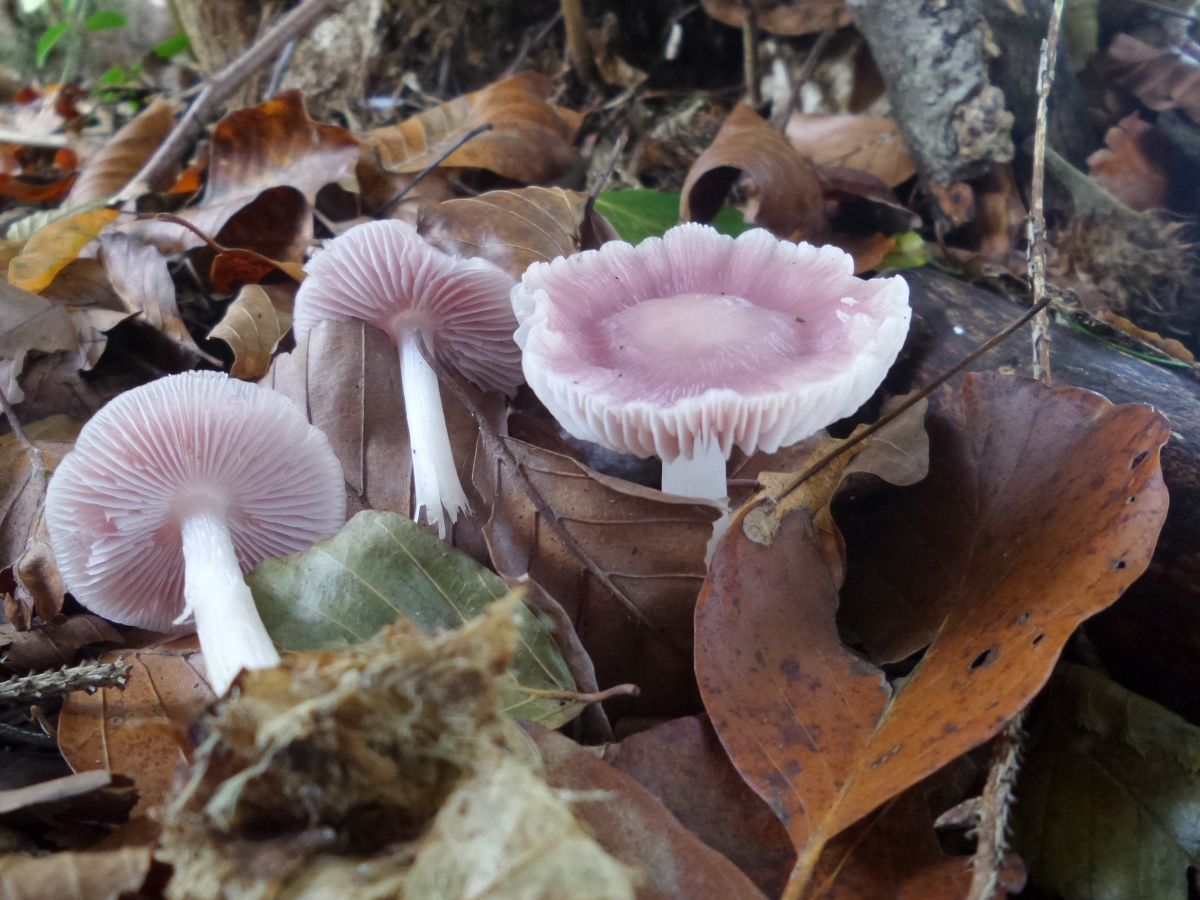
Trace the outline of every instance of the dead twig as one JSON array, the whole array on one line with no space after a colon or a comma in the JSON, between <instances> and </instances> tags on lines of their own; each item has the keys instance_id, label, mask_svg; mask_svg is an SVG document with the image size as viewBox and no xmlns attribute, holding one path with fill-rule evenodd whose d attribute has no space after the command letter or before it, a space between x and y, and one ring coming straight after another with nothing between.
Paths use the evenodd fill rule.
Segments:
<instances>
[{"instance_id":1,"label":"dead twig","mask_svg":"<svg viewBox=\"0 0 1200 900\"><path fill-rule=\"evenodd\" d=\"M747 102L756 109L762 102L761 91L760 64L758 50L758 41L759 37L757 8L754 0L742 0L743 16L742 34L744 79Z\"/></svg>"},{"instance_id":2,"label":"dead twig","mask_svg":"<svg viewBox=\"0 0 1200 900\"><path fill-rule=\"evenodd\" d=\"M131 667L119 658L115 663L95 663L34 673L0 682L0 704L18 704L35 703L80 690L92 691L101 687L125 687Z\"/></svg>"},{"instance_id":3,"label":"dead twig","mask_svg":"<svg viewBox=\"0 0 1200 900\"><path fill-rule=\"evenodd\" d=\"M1023 723L1025 714L1022 710L1008 725L1001 736L983 793L979 799L975 829L977 843L972 862L973 878L966 900L991 900L996 896L1002 868L1008 854L1008 838L1009 822L1024 739Z\"/></svg>"},{"instance_id":4,"label":"dead twig","mask_svg":"<svg viewBox=\"0 0 1200 900\"><path fill-rule=\"evenodd\" d=\"M1038 98L1036 114L1029 215L1027 222L1027 263L1033 301L1036 306L1045 296L1045 274L1047 251L1045 232L1044 191L1047 124L1048 120L1048 99L1054 80L1059 34L1065 0L1055 0L1050 16L1047 32L1041 51L1038 76ZM1051 346L1049 309L1042 309L1034 319L1032 332L1033 376L1047 385L1051 382L1050 350Z\"/></svg>"},{"instance_id":5,"label":"dead twig","mask_svg":"<svg viewBox=\"0 0 1200 900\"><path fill-rule=\"evenodd\" d=\"M122 204L136 198L149 191L179 164L188 147L201 134L205 120L230 96L245 84L248 77L275 59L286 44L304 35L322 19L345 4L346 0L304 0L301 4L285 14L257 40L220 72L213 76L167 137L143 167L117 196L115 202Z\"/></svg>"},{"instance_id":6,"label":"dead twig","mask_svg":"<svg viewBox=\"0 0 1200 900\"><path fill-rule=\"evenodd\" d=\"M473 400L422 342L420 346L422 355L444 385L449 388L456 398L474 419L489 452L506 464L542 519L562 542L566 548L603 587L607 589L627 610L634 619L666 647L690 661L691 651L660 630L638 606L591 557L566 528L537 488L528 477L503 438Z\"/></svg>"},{"instance_id":7,"label":"dead twig","mask_svg":"<svg viewBox=\"0 0 1200 900\"><path fill-rule=\"evenodd\" d=\"M787 123L798 108L802 88L811 78L816 67L829 42L837 32L836 21L825 28L819 35L805 59L792 87L788 102L782 114L776 118L775 124L777 129L782 132L786 130Z\"/></svg>"},{"instance_id":8,"label":"dead twig","mask_svg":"<svg viewBox=\"0 0 1200 900\"><path fill-rule=\"evenodd\" d=\"M588 87L597 88L602 85L593 58L591 43L587 31L582 0L561 0L561 10L564 27L567 56L576 74Z\"/></svg>"},{"instance_id":9,"label":"dead twig","mask_svg":"<svg viewBox=\"0 0 1200 900\"><path fill-rule=\"evenodd\" d=\"M383 207L382 215L386 216L417 184L443 164L448 157L474 138L493 129L492 123L483 123L465 134L444 150L432 161L416 173L410 181Z\"/></svg>"},{"instance_id":10,"label":"dead twig","mask_svg":"<svg viewBox=\"0 0 1200 900\"><path fill-rule=\"evenodd\" d=\"M567 702L588 704L601 703L609 699L622 696L636 697L640 695L640 688L633 684L621 684L604 690L585 693L569 691L536 689L518 684L518 690L522 693L534 698L557 700Z\"/></svg>"}]
</instances>

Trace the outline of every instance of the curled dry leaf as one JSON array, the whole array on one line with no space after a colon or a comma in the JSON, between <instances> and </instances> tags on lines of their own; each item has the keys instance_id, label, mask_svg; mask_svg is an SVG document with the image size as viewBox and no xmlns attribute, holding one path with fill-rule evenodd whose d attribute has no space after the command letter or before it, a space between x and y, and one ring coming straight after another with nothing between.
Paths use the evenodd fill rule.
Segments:
<instances>
[{"instance_id":1,"label":"curled dry leaf","mask_svg":"<svg viewBox=\"0 0 1200 900\"><path fill-rule=\"evenodd\" d=\"M1195 122L1200 122L1200 61L1176 49L1158 49L1127 34L1117 34L1108 50L1108 54L1116 83L1127 88L1146 106L1155 111L1179 109Z\"/></svg>"},{"instance_id":2,"label":"curled dry leaf","mask_svg":"<svg viewBox=\"0 0 1200 900\"><path fill-rule=\"evenodd\" d=\"M130 234L110 231L101 237L100 260L110 281L126 310L140 316L145 323L165 336L183 351L190 360L202 359L217 365L218 360L201 350L196 344L182 319L177 306L175 285L168 268L168 260L154 244L145 242Z\"/></svg>"},{"instance_id":3,"label":"curled dry leaf","mask_svg":"<svg viewBox=\"0 0 1200 900\"><path fill-rule=\"evenodd\" d=\"M725 121L713 142L692 164L682 189L680 215L682 221L708 222L717 214L731 188L741 179L749 198L744 211L747 220L770 230L782 238L821 242L828 230L820 180L815 167L801 156L787 140L749 106L740 102Z\"/></svg>"},{"instance_id":4,"label":"curled dry leaf","mask_svg":"<svg viewBox=\"0 0 1200 900\"><path fill-rule=\"evenodd\" d=\"M841 28L851 24L852 18L844 0L755 0L758 27L770 33L792 36L798 36L822 31L828 28ZM701 4L708 15L720 22L731 27L741 28L744 24L746 7L744 0L701 0Z\"/></svg>"},{"instance_id":5,"label":"curled dry leaf","mask_svg":"<svg viewBox=\"0 0 1200 900\"><path fill-rule=\"evenodd\" d=\"M706 717L698 716L672 720L645 731L639 732L605 748L602 758L653 794L680 822L712 848L730 860L768 896L777 898L782 890L796 857L784 828L765 803L747 786L731 763Z\"/></svg>"},{"instance_id":6,"label":"curled dry leaf","mask_svg":"<svg viewBox=\"0 0 1200 900\"><path fill-rule=\"evenodd\" d=\"M929 478L878 507L869 533L871 553L857 557L848 531L850 568L843 600L849 629L878 659L902 659L933 642L903 688L893 694L882 672L843 645L836 621L839 595L806 511L787 513L769 545L748 539L741 515L716 552L696 613L696 671L707 710L735 766L783 820L799 853L794 888L808 885L828 840L954 759L993 736L1045 683L1067 638L1082 620L1111 604L1147 566L1167 509L1158 456L1169 430L1163 418L1146 406L1113 406L1097 395L1011 377L974 375L929 418L932 446ZM887 576L863 581L858 572L870 566Z\"/></svg>"},{"instance_id":7,"label":"curled dry leaf","mask_svg":"<svg viewBox=\"0 0 1200 900\"><path fill-rule=\"evenodd\" d=\"M606 587L546 521L505 459L479 456L474 483L490 501L492 514L484 529L493 566L504 577L528 574L560 602L569 615L594 662L600 687L632 682L643 690L637 701L611 701L610 709L636 709L639 715L667 715L695 711L690 651L692 610L704 576L705 548L719 510L711 504L674 497L595 472L575 460L513 439L505 439L519 466L570 536L638 611L636 617L623 600Z\"/></svg>"},{"instance_id":8,"label":"curled dry leaf","mask_svg":"<svg viewBox=\"0 0 1200 900\"><path fill-rule=\"evenodd\" d=\"M89 852L65 852L39 857L11 854L0 857L0 894L11 900L61 900L65 898L86 897L90 900L117 900L122 897L139 895L149 876L154 863L152 849L148 847L130 847L116 850Z\"/></svg>"},{"instance_id":9,"label":"curled dry leaf","mask_svg":"<svg viewBox=\"0 0 1200 900\"><path fill-rule=\"evenodd\" d=\"M576 804L575 815L585 823L601 846L624 864L640 869L647 881L638 894L648 898L688 898L694 900L761 900L765 896L737 867L685 828L657 799L634 780L565 736L534 725L528 731L541 753L547 782L556 789L577 792L602 792L598 798Z\"/></svg>"},{"instance_id":10,"label":"curled dry leaf","mask_svg":"<svg viewBox=\"0 0 1200 900\"><path fill-rule=\"evenodd\" d=\"M528 184L553 180L568 170L577 160L571 145L582 120L582 114L549 104L550 80L535 72L523 72L425 111L398 124L370 131L363 139L363 163L369 166L377 162L386 172L408 174L418 172L438 159L445 151L479 125L490 124L492 129L471 139L444 159L443 166L483 169L512 180Z\"/></svg>"},{"instance_id":11,"label":"curled dry leaf","mask_svg":"<svg viewBox=\"0 0 1200 900\"><path fill-rule=\"evenodd\" d=\"M15 405L24 400L24 392L19 381L29 354L48 354L77 351L78 336L66 308L29 292L4 284L0 284L0 386L9 402Z\"/></svg>"},{"instance_id":12,"label":"curled dry leaf","mask_svg":"<svg viewBox=\"0 0 1200 900\"><path fill-rule=\"evenodd\" d=\"M290 397L326 435L341 464L347 485L351 514L365 508L411 516L413 503L411 459L396 350L385 333L356 321L320 323L289 353L276 357L263 384ZM461 516L451 527L449 543L480 561L488 558L481 532L491 502L472 489L470 475L475 462L478 430L474 420L445 386L441 399L460 477L475 515ZM462 383L491 421L502 423L505 403L499 394L486 394Z\"/></svg>"},{"instance_id":13,"label":"curled dry leaf","mask_svg":"<svg viewBox=\"0 0 1200 900\"><path fill-rule=\"evenodd\" d=\"M204 677L204 667L193 636L160 647L106 654L101 660L111 662L120 657L131 667L125 688L99 688L95 693L73 692L66 698L58 723L58 747L75 772L101 770L129 775L138 791L137 816L158 805L171 786L177 769L188 762L186 732L189 725L215 698Z\"/></svg>"},{"instance_id":14,"label":"curled dry leaf","mask_svg":"<svg viewBox=\"0 0 1200 900\"><path fill-rule=\"evenodd\" d=\"M258 284L246 284L229 306L221 320L207 336L211 339L220 339L229 345L234 354L234 362L229 373L235 377L255 381L268 373L272 356L280 341L291 327L290 303L287 309L281 309L273 300L272 294Z\"/></svg>"},{"instance_id":15,"label":"curled dry leaf","mask_svg":"<svg viewBox=\"0 0 1200 900\"><path fill-rule=\"evenodd\" d=\"M118 193L150 157L173 127L174 119L170 104L161 99L155 99L152 103L107 140L100 151L87 162L64 202L65 207L77 206L108 198Z\"/></svg>"},{"instance_id":16,"label":"curled dry leaf","mask_svg":"<svg viewBox=\"0 0 1200 900\"><path fill-rule=\"evenodd\" d=\"M887 186L893 188L914 176L917 168L893 118L843 114L837 115L795 113L787 122L784 134L799 153L816 165L822 167L833 166L859 170L875 176Z\"/></svg>"},{"instance_id":17,"label":"curled dry leaf","mask_svg":"<svg viewBox=\"0 0 1200 900\"><path fill-rule=\"evenodd\" d=\"M581 235L587 215L587 195L558 188L529 187L524 189L492 191L473 198L454 199L422 208L418 218L418 230L432 243L453 255L484 258L498 265L518 279L532 263L570 255L579 250L585 241Z\"/></svg>"},{"instance_id":18,"label":"curled dry leaf","mask_svg":"<svg viewBox=\"0 0 1200 900\"><path fill-rule=\"evenodd\" d=\"M8 267L8 280L11 285L37 294L49 286L57 274L79 255L118 214L116 210L99 208L58 219L35 232L26 243L20 255L11 260Z\"/></svg>"},{"instance_id":19,"label":"curled dry leaf","mask_svg":"<svg viewBox=\"0 0 1200 900\"><path fill-rule=\"evenodd\" d=\"M1087 162L1092 177L1118 199L1134 210L1142 211L1166 206L1169 183L1167 162L1164 157L1163 142L1156 129L1134 112L1122 119L1105 133L1106 148L1097 151L1087 158Z\"/></svg>"},{"instance_id":20,"label":"curled dry leaf","mask_svg":"<svg viewBox=\"0 0 1200 900\"><path fill-rule=\"evenodd\" d=\"M117 644L123 641L122 635L107 621L91 614L80 614L58 619L52 622L36 623L30 630L18 631L10 624L0 624L0 653L2 660L0 667L7 671L21 674L69 665L75 662L82 648L97 644Z\"/></svg>"}]
</instances>

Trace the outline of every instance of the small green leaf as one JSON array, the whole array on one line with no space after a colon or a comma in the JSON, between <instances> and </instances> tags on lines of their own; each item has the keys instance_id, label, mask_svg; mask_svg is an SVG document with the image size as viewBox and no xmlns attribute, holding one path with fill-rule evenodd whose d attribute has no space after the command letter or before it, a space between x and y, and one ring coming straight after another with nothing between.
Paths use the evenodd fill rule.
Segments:
<instances>
[{"instance_id":1,"label":"small green leaf","mask_svg":"<svg viewBox=\"0 0 1200 900\"><path fill-rule=\"evenodd\" d=\"M912 230L894 236L896 243L876 268L880 271L889 270L918 268L929 263L931 257L925 241L917 231Z\"/></svg>"},{"instance_id":2,"label":"small green leaf","mask_svg":"<svg viewBox=\"0 0 1200 900\"><path fill-rule=\"evenodd\" d=\"M102 87L110 87L122 84L127 80L127 73L123 66L114 66L102 74L97 81L97 86Z\"/></svg>"},{"instance_id":3,"label":"small green leaf","mask_svg":"<svg viewBox=\"0 0 1200 900\"><path fill-rule=\"evenodd\" d=\"M355 516L336 536L290 558L266 560L246 577L265 625L276 644L292 651L365 640L402 615L424 630L457 628L509 591L500 578L463 553L454 550L408 518L392 513L365 511ZM534 696L522 690L568 692L576 690L573 679L549 631L524 604L519 615L520 645L509 672L512 683L502 688L502 703L513 717L557 728L574 718L582 708L579 703Z\"/></svg>"},{"instance_id":4,"label":"small green leaf","mask_svg":"<svg viewBox=\"0 0 1200 900\"><path fill-rule=\"evenodd\" d=\"M154 55L160 59L165 60L169 60L174 56L188 49L190 45L188 37L185 32L179 32L156 45L153 49Z\"/></svg>"},{"instance_id":5,"label":"small green leaf","mask_svg":"<svg viewBox=\"0 0 1200 900\"><path fill-rule=\"evenodd\" d=\"M111 10L103 10L95 13L87 18L84 23L85 28L91 32L97 32L125 27L127 23L126 19L121 13Z\"/></svg>"},{"instance_id":6,"label":"small green leaf","mask_svg":"<svg viewBox=\"0 0 1200 900\"><path fill-rule=\"evenodd\" d=\"M1200 728L1090 669L1066 663L1060 669L1034 708L1030 740L1019 777L1015 810L1016 847L1039 887L1069 900L1123 900L1127 898L1187 900L1189 869L1200 864Z\"/></svg>"},{"instance_id":7,"label":"small green leaf","mask_svg":"<svg viewBox=\"0 0 1200 900\"><path fill-rule=\"evenodd\" d=\"M61 21L49 27L39 38L36 45L36 65L40 68L44 66L50 53L69 28L70 24L68 21Z\"/></svg>"},{"instance_id":8,"label":"small green leaf","mask_svg":"<svg viewBox=\"0 0 1200 900\"><path fill-rule=\"evenodd\" d=\"M597 197L595 207L612 225L623 240L636 244L648 237L661 235L679 221L680 194L676 192L666 192L644 189L603 192ZM724 207L710 224L722 234L737 235L751 227L737 210Z\"/></svg>"}]
</instances>

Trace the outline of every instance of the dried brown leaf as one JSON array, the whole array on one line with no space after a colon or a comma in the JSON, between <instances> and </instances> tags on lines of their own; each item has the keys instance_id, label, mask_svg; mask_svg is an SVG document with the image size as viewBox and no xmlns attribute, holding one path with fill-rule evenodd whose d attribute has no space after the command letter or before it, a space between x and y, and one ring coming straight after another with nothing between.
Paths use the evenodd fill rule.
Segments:
<instances>
[{"instance_id":1,"label":"dried brown leaf","mask_svg":"<svg viewBox=\"0 0 1200 900\"><path fill-rule=\"evenodd\" d=\"M828 28L841 28L851 24L852 18L844 0L755 0L758 27L769 33L792 36L798 36L822 31ZM746 6L745 0L701 0L701 4L708 15L725 25L740 28L744 25Z\"/></svg>"},{"instance_id":2,"label":"dried brown leaf","mask_svg":"<svg viewBox=\"0 0 1200 900\"><path fill-rule=\"evenodd\" d=\"M101 770L128 775L136 785L139 800L135 815L157 805L170 788L177 768L188 763L186 728L215 697L204 678L203 662L193 637L155 648L104 655L101 660L111 661L120 656L131 668L125 689L101 688L93 694L74 692L67 697L60 716L58 730L59 748L75 772Z\"/></svg>"},{"instance_id":3,"label":"dried brown leaf","mask_svg":"<svg viewBox=\"0 0 1200 900\"><path fill-rule=\"evenodd\" d=\"M77 352L79 347L77 333L66 308L33 294L7 284L0 283L0 386L9 402L15 405L23 400L24 392L19 381L30 353L49 354L60 352Z\"/></svg>"},{"instance_id":4,"label":"dried brown leaf","mask_svg":"<svg viewBox=\"0 0 1200 900\"><path fill-rule=\"evenodd\" d=\"M932 442L930 477L876 507L863 556L853 553L842 601L851 631L879 658L900 659L933 641L914 673L895 694L880 671L843 645L837 626L838 591L805 511L789 513L768 545L748 539L740 516L718 549L697 608L696 669L706 708L734 765L783 820L800 855L795 880L808 885L828 840L940 768L997 733L1045 683L1066 640L1082 620L1111 604L1148 564L1167 506L1157 455L1169 431L1164 419L1146 406L1113 406L1095 394L1011 377L974 375L929 419ZM889 580L876 579L855 583L863 566Z\"/></svg>"},{"instance_id":5,"label":"dried brown leaf","mask_svg":"<svg viewBox=\"0 0 1200 900\"><path fill-rule=\"evenodd\" d=\"M783 238L821 242L828 230L820 179L814 166L800 155L789 141L745 103L739 103L728 116L712 143L692 164L682 189L680 217L682 221L709 222L721 208L730 189L741 179L748 196L744 214L747 220L768 229Z\"/></svg>"},{"instance_id":6,"label":"dried brown leaf","mask_svg":"<svg viewBox=\"0 0 1200 900\"><path fill-rule=\"evenodd\" d=\"M1146 106L1155 111L1180 109L1195 122L1200 122L1200 61L1176 49L1158 49L1127 34L1117 34L1108 50L1113 78L1116 83L1127 88Z\"/></svg>"},{"instance_id":7,"label":"dried brown leaf","mask_svg":"<svg viewBox=\"0 0 1200 900\"><path fill-rule=\"evenodd\" d=\"M123 642L123 636L107 621L91 614L80 614L45 623L35 623L30 630L18 631L11 625L0 623L0 664L5 670L21 674L55 668L75 662L81 649L91 645L104 643L113 644Z\"/></svg>"},{"instance_id":8,"label":"dried brown leaf","mask_svg":"<svg viewBox=\"0 0 1200 900\"><path fill-rule=\"evenodd\" d=\"M505 577L531 576L564 606L594 662L600 687L631 682L640 686L643 695L635 701L619 701L612 708L637 708L639 715L668 715L695 711L690 654L693 606L704 575L704 551L719 510L713 505L671 496L595 472L573 459L509 438L506 443L523 471L576 542L653 627L642 625L627 606L595 577L544 520L521 483L504 460L479 456L474 482L493 508L485 529L493 567Z\"/></svg>"},{"instance_id":9,"label":"dried brown leaf","mask_svg":"<svg viewBox=\"0 0 1200 900\"><path fill-rule=\"evenodd\" d=\"M647 882L637 896L649 898L688 898L694 900L733 900L740 898L760 900L764 895L737 867L686 829L654 796L629 777L565 736L532 724L527 728L543 757L546 781L555 789L575 791L603 791L602 797L575 805L576 816L584 821L602 847L626 865L642 869Z\"/></svg>"},{"instance_id":10,"label":"dried brown leaf","mask_svg":"<svg viewBox=\"0 0 1200 900\"><path fill-rule=\"evenodd\" d=\"M148 846L96 852L70 852L38 857L11 855L0 857L0 894L11 900L117 900L122 897L138 895L149 876L153 863L152 851Z\"/></svg>"},{"instance_id":11,"label":"dried brown leaf","mask_svg":"<svg viewBox=\"0 0 1200 900\"><path fill-rule=\"evenodd\" d=\"M174 126L174 117L170 104L161 99L154 99L151 104L108 139L98 153L87 162L63 204L65 208L82 205L107 198L118 193L141 168Z\"/></svg>"},{"instance_id":12,"label":"dried brown leaf","mask_svg":"<svg viewBox=\"0 0 1200 900\"><path fill-rule=\"evenodd\" d=\"M234 362L229 372L235 377L254 381L267 374L272 356L280 341L291 327L291 311L277 308L270 295L261 285L247 284L226 310L222 319L209 333L209 339L219 339L227 343L234 353Z\"/></svg>"},{"instance_id":13,"label":"dried brown leaf","mask_svg":"<svg viewBox=\"0 0 1200 900\"><path fill-rule=\"evenodd\" d=\"M863 171L873 175L891 189L917 174L915 165L893 118L843 114L839 115L795 113L787 122L785 133L787 138L800 154L819 167L841 167Z\"/></svg>"},{"instance_id":14,"label":"dried brown leaf","mask_svg":"<svg viewBox=\"0 0 1200 900\"><path fill-rule=\"evenodd\" d=\"M535 72L523 72L434 107L398 124L370 131L363 139L364 164L370 166L376 161L386 171L394 173L415 173L429 165L471 130L487 122L493 128L469 141L448 156L442 163L446 167L481 168L512 180L528 184L553 180L566 172L577 160L571 145L583 115L549 103L550 80Z\"/></svg>"},{"instance_id":15,"label":"dried brown leaf","mask_svg":"<svg viewBox=\"0 0 1200 900\"><path fill-rule=\"evenodd\" d=\"M1169 181L1163 143L1156 129L1134 112L1122 119L1105 133L1105 147L1088 156L1087 162L1092 177L1113 195L1132 209L1140 211L1163 207L1167 204Z\"/></svg>"}]
</instances>

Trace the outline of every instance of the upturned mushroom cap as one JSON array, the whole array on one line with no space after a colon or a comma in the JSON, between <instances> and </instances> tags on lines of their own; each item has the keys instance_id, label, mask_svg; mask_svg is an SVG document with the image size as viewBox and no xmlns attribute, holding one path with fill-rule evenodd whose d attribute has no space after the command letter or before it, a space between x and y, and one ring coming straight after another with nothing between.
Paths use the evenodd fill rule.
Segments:
<instances>
[{"instance_id":1,"label":"upturned mushroom cap","mask_svg":"<svg viewBox=\"0 0 1200 900\"><path fill-rule=\"evenodd\" d=\"M205 512L224 516L243 573L267 557L289 555L332 535L344 522L346 506L342 470L324 435L308 423L298 408L281 394L216 373L194 372L164 378L116 397L84 426L72 452L61 462L48 487L45 514L56 558L68 589L89 609L116 622L161 631L171 630L184 609L184 566L180 530L183 518Z\"/></svg>"},{"instance_id":2,"label":"upturned mushroom cap","mask_svg":"<svg viewBox=\"0 0 1200 900\"><path fill-rule=\"evenodd\" d=\"M418 329L439 363L462 374L483 388L513 393L521 383L520 351L512 339L516 324L508 297L514 281L507 273L483 259L457 259L432 246L409 224L393 219L356 225L333 241L304 267L307 275L296 297L293 327L298 341L320 321L357 319L384 330L399 344L403 333Z\"/></svg>"},{"instance_id":3,"label":"upturned mushroom cap","mask_svg":"<svg viewBox=\"0 0 1200 900\"><path fill-rule=\"evenodd\" d=\"M871 396L900 352L910 320L907 285L899 276L866 280L854 277L852 258L840 249L779 240L764 230L751 230L734 239L703 225L685 224L635 246L621 242L530 267L512 293L526 381L559 422L574 436L641 456L656 455L669 462L707 447L769 452L798 441L853 412Z\"/></svg>"}]
</instances>

